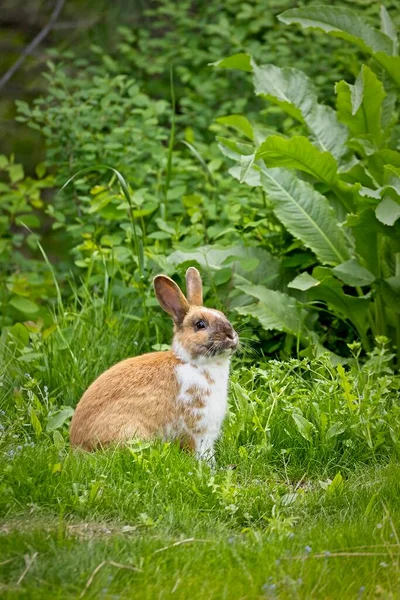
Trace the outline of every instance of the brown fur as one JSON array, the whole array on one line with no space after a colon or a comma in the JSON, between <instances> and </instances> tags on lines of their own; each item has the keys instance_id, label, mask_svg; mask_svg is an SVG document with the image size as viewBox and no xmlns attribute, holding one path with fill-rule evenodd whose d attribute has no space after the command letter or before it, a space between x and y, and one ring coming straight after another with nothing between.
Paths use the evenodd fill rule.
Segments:
<instances>
[{"instance_id":1,"label":"brown fur","mask_svg":"<svg viewBox=\"0 0 400 600\"><path fill-rule=\"evenodd\" d=\"M203 302L202 287L202 281L196 268L190 267L186 273L186 293L188 301L190 305L202 306Z\"/></svg>"},{"instance_id":2,"label":"brown fur","mask_svg":"<svg viewBox=\"0 0 400 600\"><path fill-rule=\"evenodd\" d=\"M125 360L115 365L98 377L83 395L76 409L72 420L70 432L71 445L91 450L97 446L130 439L137 437L145 439L163 435L164 429L178 418L176 400L178 392L178 384L174 375L174 369L180 362L171 351L147 354Z\"/></svg>"}]
</instances>

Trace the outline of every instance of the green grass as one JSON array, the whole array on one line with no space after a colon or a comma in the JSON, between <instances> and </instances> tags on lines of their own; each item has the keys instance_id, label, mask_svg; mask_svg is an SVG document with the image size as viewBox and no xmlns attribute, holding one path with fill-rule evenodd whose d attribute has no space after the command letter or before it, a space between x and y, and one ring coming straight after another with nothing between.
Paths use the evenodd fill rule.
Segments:
<instances>
[{"instance_id":1,"label":"green grass","mask_svg":"<svg viewBox=\"0 0 400 600\"><path fill-rule=\"evenodd\" d=\"M50 447L23 450L6 469L2 490L8 489L8 500L2 499L2 511L5 517L1 530L2 564L0 568L3 597L56 598L78 597L87 588L85 596L95 598L170 598L274 598L341 598L374 597L378 587L383 592L376 597L396 598L400 588L398 527L400 520L400 465L394 464L360 469L331 491L323 489L317 480L290 481L276 471L267 473L262 479L254 476L251 462L240 461L235 471L222 469L215 473L178 452L176 448L158 446L138 452L134 460L129 451L109 451L91 456L64 451L61 469L53 467L61 457ZM27 565L34 561L21 581Z\"/></svg>"},{"instance_id":2,"label":"green grass","mask_svg":"<svg viewBox=\"0 0 400 600\"><path fill-rule=\"evenodd\" d=\"M398 598L400 593L400 465L398 459L400 426L399 379L391 373L383 339L364 366L355 362L344 369L333 365L327 357L281 362L239 358L234 362L230 398L230 410L217 451L216 470L179 451L175 444L134 444L90 454L71 450L67 441L69 406L75 404L84 389L97 373L121 358L166 341L168 335L156 313L151 314L152 339L138 348L134 340L143 340L143 325L126 317L135 307L119 308L93 298L82 306L78 302L59 312L56 331L14 329L3 337L2 353L0 457L0 596L6 598L206 598Z\"/></svg>"}]
</instances>

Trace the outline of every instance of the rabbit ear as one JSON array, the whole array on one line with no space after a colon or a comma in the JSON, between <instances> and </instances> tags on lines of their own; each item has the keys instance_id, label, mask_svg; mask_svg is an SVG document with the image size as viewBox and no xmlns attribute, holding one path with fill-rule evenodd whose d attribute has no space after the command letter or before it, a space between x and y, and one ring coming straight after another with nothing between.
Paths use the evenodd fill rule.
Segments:
<instances>
[{"instance_id":1,"label":"rabbit ear","mask_svg":"<svg viewBox=\"0 0 400 600\"><path fill-rule=\"evenodd\" d=\"M176 324L180 325L182 322L189 309L189 305L185 297L176 283L168 277L164 275L159 275L154 278L153 283L155 292L157 299L164 311L166 311L173 319Z\"/></svg>"},{"instance_id":2,"label":"rabbit ear","mask_svg":"<svg viewBox=\"0 0 400 600\"><path fill-rule=\"evenodd\" d=\"M202 286L202 282L201 277L198 270L194 267L189 267L186 273L186 292L188 301L190 305L202 306L203 302Z\"/></svg>"}]
</instances>

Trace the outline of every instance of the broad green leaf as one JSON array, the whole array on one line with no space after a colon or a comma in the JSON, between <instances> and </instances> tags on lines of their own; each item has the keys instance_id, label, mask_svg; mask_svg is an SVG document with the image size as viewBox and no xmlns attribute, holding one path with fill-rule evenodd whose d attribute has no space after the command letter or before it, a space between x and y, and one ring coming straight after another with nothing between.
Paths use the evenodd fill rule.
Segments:
<instances>
[{"instance_id":1,"label":"broad green leaf","mask_svg":"<svg viewBox=\"0 0 400 600\"><path fill-rule=\"evenodd\" d=\"M283 169L268 169L264 167L261 173L261 183L269 198L272 203L275 214L292 235L300 240L308 248L314 252L322 264L336 265L346 261L349 257L349 253L344 235L336 219L333 211L327 199L316 191L310 184L299 179L292 173Z\"/></svg>"},{"instance_id":2,"label":"broad green leaf","mask_svg":"<svg viewBox=\"0 0 400 600\"><path fill-rule=\"evenodd\" d=\"M350 85L351 97L351 114L354 116L360 107L362 103L364 94L364 79L362 75L363 73L362 68L355 81L354 85Z\"/></svg>"},{"instance_id":3,"label":"broad green leaf","mask_svg":"<svg viewBox=\"0 0 400 600\"><path fill-rule=\"evenodd\" d=\"M216 119L216 122L233 128L238 131L242 133L249 139L252 141L254 140L254 133L253 128L249 120L245 117L241 115L230 115L228 116L220 117Z\"/></svg>"},{"instance_id":4,"label":"broad green leaf","mask_svg":"<svg viewBox=\"0 0 400 600\"><path fill-rule=\"evenodd\" d=\"M377 219L373 208L368 208L363 210L356 215L349 215L344 226L351 228L355 242L355 248L356 252L362 259L369 271L379 278L380 277L381 261L378 252L378 238L387 234L390 228L385 226Z\"/></svg>"},{"instance_id":5,"label":"broad green leaf","mask_svg":"<svg viewBox=\"0 0 400 600\"><path fill-rule=\"evenodd\" d=\"M400 204L396 202L387 195L378 205L375 210L376 218L382 223L389 226L393 226L397 220L400 216Z\"/></svg>"},{"instance_id":6,"label":"broad green leaf","mask_svg":"<svg viewBox=\"0 0 400 600\"><path fill-rule=\"evenodd\" d=\"M360 196L365 197L371 198L375 200L380 200L381 196L380 191L379 189L373 189L366 187L362 186L359 191L360 195Z\"/></svg>"},{"instance_id":7,"label":"broad green leaf","mask_svg":"<svg viewBox=\"0 0 400 600\"><path fill-rule=\"evenodd\" d=\"M399 217L400 215L400 168L390 165L384 165L384 186L379 189L378 191L382 200L376 208L375 213L378 220L388 226L393 226Z\"/></svg>"},{"instance_id":8,"label":"broad green leaf","mask_svg":"<svg viewBox=\"0 0 400 600\"><path fill-rule=\"evenodd\" d=\"M251 171L254 163L254 154L250 155L241 155L240 160L240 177L239 181L242 183L248 180L248 175Z\"/></svg>"},{"instance_id":9,"label":"broad green leaf","mask_svg":"<svg viewBox=\"0 0 400 600\"><path fill-rule=\"evenodd\" d=\"M313 287L320 285L320 281L311 276L308 272L304 272L294 278L288 285L289 288L297 289L303 291L305 291Z\"/></svg>"},{"instance_id":10,"label":"broad green leaf","mask_svg":"<svg viewBox=\"0 0 400 600\"><path fill-rule=\"evenodd\" d=\"M46 172L46 167L44 162L40 162L35 168L35 171L38 178L38 179L42 179L45 176Z\"/></svg>"},{"instance_id":11,"label":"broad green leaf","mask_svg":"<svg viewBox=\"0 0 400 600\"><path fill-rule=\"evenodd\" d=\"M379 291L386 306L392 310L397 314L400 313L400 276L393 276L380 281L379 282Z\"/></svg>"},{"instance_id":12,"label":"broad green leaf","mask_svg":"<svg viewBox=\"0 0 400 600\"><path fill-rule=\"evenodd\" d=\"M18 359L20 361L24 363L28 363L40 360L43 356L41 353L37 352L28 352L21 354Z\"/></svg>"},{"instance_id":13,"label":"broad green leaf","mask_svg":"<svg viewBox=\"0 0 400 600\"><path fill-rule=\"evenodd\" d=\"M260 285L247 284L238 286L240 290L249 296L256 298L260 302L247 306L235 308L238 313L244 315L253 316L259 320L264 329L268 330L273 329L286 332L295 335L299 335L303 329L306 312L298 306L295 299L281 292L272 290Z\"/></svg>"},{"instance_id":14,"label":"broad green leaf","mask_svg":"<svg viewBox=\"0 0 400 600\"><path fill-rule=\"evenodd\" d=\"M345 284L353 287L370 285L375 279L374 275L360 264L356 259L353 258L337 266L332 269L333 273Z\"/></svg>"},{"instance_id":15,"label":"broad green leaf","mask_svg":"<svg viewBox=\"0 0 400 600\"><path fill-rule=\"evenodd\" d=\"M240 160L240 155L252 155L254 151L254 145L249 143L238 142L231 139L219 136L217 139L219 143L219 147L222 152L227 156L235 160Z\"/></svg>"},{"instance_id":16,"label":"broad green leaf","mask_svg":"<svg viewBox=\"0 0 400 600\"><path fill-rule=\"evenodd\" d=\"M216 271L228 266L234 271L235 282L247 282L249 277L248 266L252 267L250 277L253 282L262 282L269 287L274 288L280 284L281 274L281 260L271 254L262 248L241 246L240 245L221 248L213 246L205 246L190 250L177 250L168 256L168 263L174 265L178 265L196 262L205 272L210 271ZM247 264L251 261L252 264Z\"/></svg>"},{"instance_id":17,"label":"broad green leaf","mask_svg":"<svg viewBox=\"0 0 400 600\"><path fill-rule=\"evenodd\" d=\"M281 107L286 112L301 122L304 122L304 115L311 113L317 100L317 92L312 82L303 71L288 67L280 68L272 64L266 64L259 66L252 61L254 85L256 94L265 96L270 100Z\"/></svg>"},{"instance_id":18,"label":"broad green leaf","mask_svg":"<svg viewBox=\"0 0 400 600\"><path fill-rule=\"evenodd\" d=\"M293 412L291 415L294 421L299 432L303 438L312 443L312 432L314 427L311 422L310 422L301 415L297 413Z\"/></svg>"},{"instance_id":19,"label":"broad green leaf","mask_svg":"<svg viewBox=\"0 0 400 600\"><path fill-rule=\"evenodd\" d=\"M337 102L337 111L340 121L348 126L353 136L360 136L366 134L370 134L373 141L379 143L381 136L381 120L382 104L386 94L382 84L373 72L365 65L363 65L354 85L341 81L336 84Z\"/></svg>"},{"instance_id":20,"label":"broad green leaf","mask_svg":"<svg viewBox=\"0 0 400 600\"><path fill-rule=\"evenodd\" d=\"M21 323L16 323L8 330L13 339L21 348L27 346L29 342L30 337L28 329Z\"/></svg>"},{"instance_id":21,"label":"broad green leaf","mask_svg":"<svg viewBox=\"0 0 400 600\"><path fill-rule=\"evenodd\" d=\"M17 225L24 225L32 229L41 227L41 219L35 214L22 214L17 217L15 221Z\"/></svg>"},{"instance_id":22,"label":"broad green leaf","mask_svg":"<svg viewBox=\"0 0 400 600\"><path fill-rule=\"evenodd\" d=\"M9 302L10 305L22 313L30 315L31 314L36 314L39 310L39 306L34 302L26 298L19 296L13 296Z\"/></svg>"},{"instance_id":23,"label":"broad green leaf","mask_svg":"<svg viewBox=\"0 0 400 600\"><path fill-rule=\"evenodd\" d=\"M341 424L340 422L337 422L328 428L325 437L327 440L333 438L331 437L336 437L342 433L346 430L346 426Z\"/></svg>"},{"instance_id":24,"label":"broad green leaf","mask_svg":"<svg viewBox=\"0 0 400 600\"><path fill-rule=\"evenodd\" d=\"M398 47L398 40L395 26L385 6L381 5L380 8L381 31L391 39L393 43L393 46L391 54L396 55Z\"/></svg>"},{"instance_id":25,"label":"broad green leaf","mask_svg":"<svg viewBox=\"0 0 400 600\"><path fill-rule=\"evenodd\" d=\"M213 283L217 286L219 286L224 284L230 281L232 277L232 268L227 267L223 267L215 272L213 276Z\"/></svg>"},{"instance_id":26,"label":"broad green leaf","mask_svg":"<svg viewBox=\"0 0 400 600\"><path fill-rule=\"evenodd\" d=\"M46 430L47 432L53 431L59 428L73 415L74 411L73 407L67 407L52 415L49 419L47 423Z\"/></svg>"},{"instance_id":27,"label":"broad green leaf","mask_svg":"<svg viewBox=\"0 0 400 600\"><path fill-rule=\"evenodd\" d=\"M269 136L258 148L254 160L263 159L267 167L283 167L296 169L304 171L310 174L318 180L326 183L331 186L337 181L337 172L338 166L334 157L328 152L322 152L317 148L306 138L302 136L295 136L290 139L286 139L279 136Z\"/></svg>"},{"instance_id":28,"label":"broad green leaf","mask_svg":"<svg viewBox=\"0 0 400 600\"><path fill-rule=\"evenodd\" d=\"M23 166L19 164L13 164L8 166L8 171L11 183L15 183L22 180L24 177L24 173Z\"/></svg>"},{"instance_id":29,"label":"broad green leaf","mask_svg":"<svg viewBox=\"0 0 400 600\"><path fill-rule=\"evenodd\" d=\"M376 181L381 185L385 184L384 177L384 169L385 165L389 165L397 167L400 167L400 153L394 150L388 149L382 149L375 152L368 157L368 167L369 171Z\"/></svg>"},{"instance_id":30,"label":"broad green leaf","mask_svg":"<svg viewBox=\"0 0 400 600\"><path fill-rule=\"evenodd\" d=\"M352 184L359 184L366 187L372 188L376 183L375 181L365 167L360 162L356 162L349 167L345 167L345 170L340 170L340 181L339 186L344 182Z\"/></svg>"},{"instance_id":31,"label":"broad green leaf","mask_svg":"<svg viewBox=\"0 0 400 600\"><path fill-rule=\"evenodd\" d=\"M245 183L251 187L261 187L260 171L253 168L250 169L246 172L244 178L242 175L242 170L240 165L229 168L229 174L236 179L241 182Z\"/></svg>"},{"instance_id":32,"label":"broad green leaf","mask_svg":"<svg viewBox=\"0 0 400 600\"><path fill-rule=\"evenodd\" d=\"M400 87L400 57L393 55L395 52L393 39L384 33L370 26L367 21L350 9L331 6L313 6L291 9L279 15L278 19L287 24L298 24L305 28L319 29L329 34L349 41L357 45L365 52L371 55L387 72L396 84Z\"/></svg>"},{"instance_id":33,"label":"broad green leaf","mask_svg":"<svg viewBox=\"0 0 400 600\"><path fill-rule=\"evenodd\" d=\"M209 65L219 68L231 69L240 70L248 72L252 72L251 59L250 54L243 53L239 53L223 59L209 64Z\"/></svg>"},{"instance_id":34,"label":"broad green leaf","mask_svg":"<svg viewBox=\"0 0 400 600\"><path fill-rule=\"evenodd\" d=\"M316 104L312 112L306 118L306 123L309 131L323 152L331 152L336 159L340 159L348 150L346 144L348 137L348 131L346 126L339 122L336 112L331 107L320 104Z\"/></svg>"},{"instance_id":35,"label":"broad green leaf","mask_svg":"<svg viewBox=\"0 0 400 600\"><path fill-rule=\"evenodd\" d=\"M88 211L89 214L92 214L101 210L106 207L109 203L115 199L115 195L110 190L106 190L106 191L98 193L92 197L90 203L91 205Z\"/></svg>"},{"instance_id":36,"label":"broad green leaf","mask_svg":"<svg viewBox=\"0 0 400 600\"><path fill-rule=\"evenodd\" d=\"M383 101L381 111L381 125L384 131L385 137L390 138L392 131L393 127L396 125L398 117L396 112L397 96L396 89L389 87L389 89L386 89L386 95Z\"/></svg>"},{"instance_id":37,"label":"broad green leaf","mask_svg":"<svg viewBox=\"0 0 400 600\"><path fill-rule=\"evenodd\" d=\"M390 55L393 53L393 46L392 42L388 36L376 29L370 26L368 22L351 9L341 7L312 5L306 7L290 9L279 15L278 19L286 24L298 24L304 28L308 28L319 29L329 34L346 40L356 44L364 51L368 53L383 52Z\"/></svg>"},{"instance_id":38,"label":"broad green leaf","mask_svg":"<svg viewBox=\"0 0 400 600\"><path fill-rule=\"evenodd\" d=\"M400 87L400 56L390 56L383 52L379 52L373 55L375 59L386 71L392 79L397 86Z\"/></svg>"},{"instance_id":39,"label":"broad green leaf","mask_svg":"<svg viewBox=\"0 0 400 600\"><path fill-rule=\"evenodd\" d=\"M382 192L385 193L393 191L395 195L390 194L396 201L400 195L400 168L396 168L395 166L391 165L384 165L384 187L382 188Z\"/></svg>"},{"instance_id":40,"label":"broad green leaf","mask_svg":"<svg viewBox=\"0 0 400 600\"><path fill-rule=\"evenodd\" d=\"M30 412L30 420L36 435L39 436L42 432L42 426L33 407L31 407Z\"/></svg>"},{"instance_id":41,"label":"broad green leaf","mask_svg":"<svg viewBox=\"0 0 400 600\"><path fill-rule=\"evenodd\" d=\"M343 477L342 477L340 472L338 472L335 476L331 483L329 485L327 489L327 494L332 494L342 490L343 488Z\"/></svg>"},{"instance_id":42,"label":"broad green leaf","mask_svg":"<svg viewBox=\"0 0 400 600\"><path fill-rule=\"evenodd\" d=\"M316 267L313 271L313 276L322 282L320 285L312 288L307 291L307 297L311 300L325 302L330 310L343 318L351 321L355 326L360 336L364 335L368 328L367 317L370 302L368 298L351 296L344 293L340 282L330 275L330 269L320 267Z\"/></svg>"},{"instance_id":43,"label":"broad green leaf","mask_svg":"<svg viewBox=\"0 0 400 600\"><path fill-rule=\"evenodd\" d=\"M340 158L346 151L347 128L337 120L336 114L331 107L318 104L316 90L311 80L300 70L288 67L280 68L271 64L258 66L253 62L254 84L256 94L264 96L300 122L305 123L321 150L325 152L331 152L336 158Z\"/></svg>"}]
</instances>

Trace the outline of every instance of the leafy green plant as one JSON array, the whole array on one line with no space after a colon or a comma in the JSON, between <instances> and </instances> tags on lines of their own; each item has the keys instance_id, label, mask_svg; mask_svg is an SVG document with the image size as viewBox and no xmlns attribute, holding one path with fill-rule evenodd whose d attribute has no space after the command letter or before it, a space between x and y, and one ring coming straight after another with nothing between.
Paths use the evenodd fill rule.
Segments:
<instances>
[{"instance_id":1,"label":"leafy green plant","mask_svg":"<svg viewBox=\"0 0 400 600\"><path fill-rule=\"evenodd\" d=\"M400 364L400 154L397 150L400 138L395 109L398 98L397 66L400 61L393 25L387 12L382 8L382 31L371 28L367 22L349 10L328 7L314 8L310 9L293 9L280 16L281 20L317 27L359 44L374 59L370 66L363 64L353 85L341 80L336 85L336 110L319 102L316 88L305 73L296 69L269 64L260 66L246 53L218 61L217 67L239 69L252 73L255 93L285 112L298 123L296 134L289 137L280 132L270 132L266 137L243 116L233 116L226 123L240 130L242 139L219 138L221 150L238 164L230 172L237 180L262 188L272 212L293 238L293 248L302 249L298 265L299 272L284 290L272 291L267 285L239 284L239 288L257 303L238 308L241 314L254 315L266 329L277 328L316 346L324 340L314 330L315 309L328 309L354 329L365 350L370 350L373 338L379 335L388 336L397 352L397 363Z\"/></svg>"},{"instance_id":2,"label":"leafy green plant","mask_svg":"<svg viewBox=\"0 0 400 600\"><path fill-rule=\"evenodd\" d=\"M239 453L246 455L249 447L256 448L260 455L266 454L270 461L281 461L283 454L285 460L294 464L302 455L304 460L333 462L344 465L366 460L375 460L393 451L397 453L400 448L398 434L400 423L400 411L395 399L400 384L390 368L391 354L387 347L387 340L379 339L376 347L362 366L357 363L361 345L355 344L351 346L356 362L349 370L340 365L333 366L329 358L325 356L313 361L306 359L292 359L287 362L271 361L267 364L239 371L232 384L233 410L225 432L228 440L239 444Z\"/></svg>"},{"instance_id":3,"label":"leafy green plant","mask_svg":"<svg viewBox=\"0 0 400 600\"><path fill-rule=\"evenodd\" d=\"M0 200L1 204L0 229L0 311L3 326L8 324L19 318L43 317L48 312L41 308L37 301L46 299L52 295L51 277L39 257L37 244L41 237L43 230L42 214L45 206L44 191L54 186L54 180L51 174L47 173L43 164L39 164L36 169L36 177L25 176L23 166L15 162L14 157L0 156Z\"/></svg>"}]
</instances>

